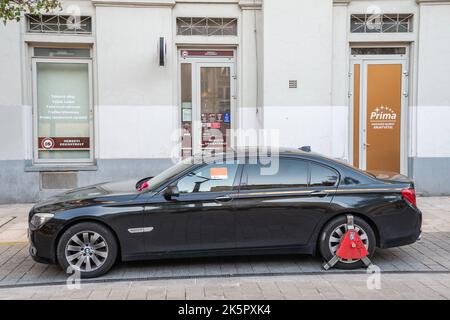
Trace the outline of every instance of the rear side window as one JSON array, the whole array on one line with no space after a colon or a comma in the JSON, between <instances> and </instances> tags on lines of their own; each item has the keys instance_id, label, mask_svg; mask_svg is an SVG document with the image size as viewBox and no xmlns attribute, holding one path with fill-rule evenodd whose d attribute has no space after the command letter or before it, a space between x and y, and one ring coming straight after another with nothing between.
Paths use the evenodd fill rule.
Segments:
<instances>
[{"instance_id":1,"label":"rear side window","mask_svg":"<svg viewBox=\"0 0 450 320\"><path fill-rule=\"evenodd\" d=\"M263 166L259 164L247 164L247 179L246 184L240 188L246 190L255 189L289 188L298 187L307 187L308 179L308 164L306 161L295 159L286 159L280 158L278 170L269 174L264 174Z\"/></svg>"},{"instance_id":2,"label":"rear side window","mask_svg":"<svg viewBox=\"0 0 450 320\"><path fill-rule=\"evenodd\" d=\"M310 169L310 187L324 187L335 186L338 180L338 175L335 171L324 166L312 163L311 162Z\"/></svg>"}]
</instances>

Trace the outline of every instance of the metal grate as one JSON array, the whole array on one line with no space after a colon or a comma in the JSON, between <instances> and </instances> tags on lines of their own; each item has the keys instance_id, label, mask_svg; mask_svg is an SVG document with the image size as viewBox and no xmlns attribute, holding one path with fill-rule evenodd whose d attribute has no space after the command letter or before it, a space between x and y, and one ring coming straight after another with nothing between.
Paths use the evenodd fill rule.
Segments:
<instances>
[{"instance_id":1,"label":"metal grate","mask_svg":"<svg viewBox=\"0 0 450 320\"><path fill-rule=\"evenodd\" d=\"M297 80L289 80L289 88L293 89L297 88Z\"/></svg>"},{"instance_id":2,"label":"metal grate","mask_svg":"<svg viewBox=\"0 0 450 320\"><path fill-rule=\"evenodd\" d=\"M399 33L412 32L413 26L412 20L413 18L413 14L355 14L351 15L350 28L351 33Z\"/></svg>"},{"instance_id":3,"label":"metal grate","mask_svg":"<svg viewBox=\"0 0 450 320\"><path fill-rule=\"evenodd\" d=\"M237 18L209 18L205 17L201 18L195 17L179 17L176 19L177 25L177 34L180 35L195 36L193 35L208 36L229 36L227 35L236 36L237 34Z\"/></svg>"},{"instance_id":4,"label":"metal grate","mask_svg":"<svg viewBox=\"0 0 450 320\"><path fill-rule=\"evenodd\" d=\"M40 172L41 184L41 190L50 189L70 189L78 187L78 176L76 172Z\"/></svg>"},{"instance_id":5,"label":"metal grate","mask_svg":"<svg viewBox=\"0 0 450 320\"><path fill-rule=\"evenodd\" d=\"M89 16L56 15L27 15L27 32L38 33L51 33L74 34L92 34L92 18Z\"/></svg>"},{"instance_id":6,"label":"metal grate","mask_svg":"<svg viewBox=\"0 0 450 320\"><path fill-rule=\"evenodd\" d=\"M406 48L404 47L391 47L393 48L385 47L378 48L380 47L376 48L351 48L351 54L354 55L401 55L406 54Z\"/></svg>"}]
</instances>

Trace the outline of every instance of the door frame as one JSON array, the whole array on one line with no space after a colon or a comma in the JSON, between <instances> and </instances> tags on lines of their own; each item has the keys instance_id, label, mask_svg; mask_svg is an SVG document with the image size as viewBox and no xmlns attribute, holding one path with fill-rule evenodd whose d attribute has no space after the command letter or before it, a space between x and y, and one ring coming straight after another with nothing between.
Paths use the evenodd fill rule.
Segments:
<instances>
[{"instance_id":1,"label":"door frame","mask_svg":"<svg viewBox=\"0 0 450 320\"><path fill-rule=\"evenodd\" d=\"M235 83L234 79L235 71L235 62L226 62L210 61L202 61L196 62L192 73L195 74L193 84L193 93L192 100L193 98L192 113L192 149L194 154L201 152L202 138L201 115L201 67L230 67L230 128L233 132L236 128L235 123L236 108L235 89ZM236 146L231 135L231 141L227 141L228 145L228 148Z\"/></svg>"},{"instance_id":2,"label":"door frame","mask_svg":"<svg viewBox=\"0 0 450 320\"><path fill-rule=\"evenodd\" d=\"M192 155L201 151L201 142L202 136L201 125L201 121L200 92L201 88L200 83L200 66L209 66L218 67L223 66L230 67L230 114L231 118L230 125L230 130L236 130L238 127L237 97L238 99L237 84L237 52L236 48L223 47L213 47L209 48L199 47L179 47L177 51L178 61L177 65L178 75L178 87L177 91L178 99L178 117L177 126L180 127L181 123L181 64L186 63L191 63L192 103L192 130L191 134L192 144ZM194 50L229 51L233 52L233 57L217 56L209 56L201 57L197 56L187 57L182 57L181 52L186 50ZM232 135L229 147L234 147L236 142ZM180 142L178 153L181 155L182 147Z\"/></svg>"},{"instance_id":3,"label":"door frame","mask_svg":"<svg viewBox=\"0 0 450 320\"><path fill-rule=\"evenodd\" d=\"M349 102L350 106L349 117L349 162L353 165L354 155L354 150L353 146L354 136L354 99L353 95L354 91L354 66L360 64L360 75L359 106L360 110L359 115L359 168L365 170L367 161L366 156L366 149L364 145L367 141L367 66L371 64L402 64L402 70L401 108L400 131L400 174L408 175L408 139L407 135L408 129L408 115L409 87L408 83L409 71L409 47L402 45L390 47L406 47L406 54L384 55L351 55L350 61L349 82ZM376 47L385 47L383 46L373 46Z\"/></svg>"}]
</instances>

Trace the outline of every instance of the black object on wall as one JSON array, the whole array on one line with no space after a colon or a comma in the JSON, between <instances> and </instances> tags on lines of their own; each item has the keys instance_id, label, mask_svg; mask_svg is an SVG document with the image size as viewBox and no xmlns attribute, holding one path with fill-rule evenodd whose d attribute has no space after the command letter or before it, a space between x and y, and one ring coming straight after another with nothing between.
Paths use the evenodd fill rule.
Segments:
<instances>
[{"instance_id":1,"label":"black object on wall","mask_svg":"<svg viewBox=\"0 0 450 320\"><path fill-rule=\"evenodd\" d=\"M159 66L164 66L165 64L166 48L165 39L164 37L160 37L159 40Z\"/></svg>"}]
</instances>

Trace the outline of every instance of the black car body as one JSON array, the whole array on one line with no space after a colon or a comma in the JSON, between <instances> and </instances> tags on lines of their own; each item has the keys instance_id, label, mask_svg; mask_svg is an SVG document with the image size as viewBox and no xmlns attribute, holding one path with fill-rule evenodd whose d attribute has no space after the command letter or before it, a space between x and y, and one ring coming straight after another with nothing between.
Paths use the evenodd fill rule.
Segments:
<instances>
[{"instance_id":1,"label":"black car body","mask_svg":"<svg viewBox=\"0 0 450 320\"><path fill-rule=\"evenodd\" d=\"M353 215L373 233L372 247L387 248L411 244L419 238L421 231L421 213L415 204L414 183L404 176L388 174L378 174L381 179L343 163L314 153L287 149L279 152L278 174L265 176L260 173L262 168L270 168L262 164L269 158L261 157L256 164L249 161L248 154L232 153L233 164L227 165L221 164L214 158L196 163L185 161L149 180L147 189L142 187L143 180L136 185L136 180L123 182L99 184L70 191L35 205L29 213L31 254L36 261L47 263L61 263L58 246L63 236L75 225L88 222L98 224L110 233L111 238L117 245L117 256L123 261L187 256L256 254L267 253L291 253L314 254L335 245L320 247L321 235L330 223L348 214ZM33 218L37 213L50 216L40 225ZM330 253L320 252L327 260Z\"/></svg>"}]
</instances>

